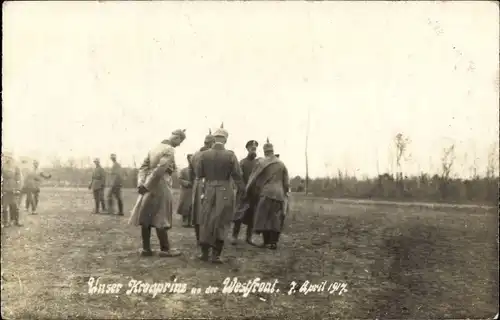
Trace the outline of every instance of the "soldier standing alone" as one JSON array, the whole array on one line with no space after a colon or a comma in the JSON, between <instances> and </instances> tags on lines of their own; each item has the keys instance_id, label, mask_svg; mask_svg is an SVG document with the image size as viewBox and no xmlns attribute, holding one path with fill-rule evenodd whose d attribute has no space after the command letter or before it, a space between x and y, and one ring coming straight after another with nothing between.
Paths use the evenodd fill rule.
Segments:
<instances>
[{"instance_id":1,"label":"soldier standing alone","mask_svg":"<svg viewBox=\"0 0 500 320\"><path fill-rule=\"evenodd\" d=\"M1 170L2 176L2 227L6 227L10 224L9 217L10 212L10 218L14 223L15 226L22 226L19 222L19 209L17 200L22 184L20 168L16 165L12 155L8 153L4 153L2 156L2 166Z\"/></svg>"},{"instance_id":2,"label":"soldier standing alone","mask_svg":"<svg viewBox=\"0 0 500 320\"><path fill-rule=\"evenodd\" d=\"M110 174L110 188L107 195L108 205L109 214L113 214L113 197L115 197L117 201L118 207L118 215L122 216L124 215L123 210L123 204L121 190L123 181L122 174L122 169L120 165L117 161L116 154L111 154L110 158L112 162L112 166Z\"/></svg>"},{"instance_id":3,"label":"soldier standing alone","mask_svg":"<svg viewBox=\"0 0 500 320\"><path fill-rule=\"evenodd\" d=\"M100 212L99 208L100 204L104 212L106 209L104 197L105 179L106 174L105 171L100 164L100 161L97 157L94 161L95 167L90 185L87 189L92 190L95 203L95 208L93 212L94 214L98 214Z\"/></svg>"},{"instance_id":4,"label":"soldier standing alone","mask_svg":"<svg viewBox=\"0 0 500 320\"><path fill-rule=\"evenodd\" d=\"M38 207L40 190L41 178L50 179L51 175L43 172L39 172L38 169L39 165L38 161L34 160L33 163L33 169L27 172L24 180L24 184L23 188L26 196L25 203L25 207L28 212L31 206L31 209L34 216Z\"/></svg>"}]
</instances>

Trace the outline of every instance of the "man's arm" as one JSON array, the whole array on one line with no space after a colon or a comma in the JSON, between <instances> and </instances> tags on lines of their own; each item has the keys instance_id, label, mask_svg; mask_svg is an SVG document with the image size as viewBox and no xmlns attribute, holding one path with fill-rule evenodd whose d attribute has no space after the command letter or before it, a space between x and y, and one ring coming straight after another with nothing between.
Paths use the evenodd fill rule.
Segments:
<instances>
[{"instance_id":1,"label":"man's arm","mask_svg":"<svg viewBox=\"0 0 500 320\"><path fill-rule=\"evenodd\" d=\"M16 166L15 173L15 191L17 191L21 190L23 181L22 176L21 170L17 167Z\"/></svg>"},{"instance_id":2,"label":"man's arm","mask_svg":"<svg viewBox=\"0 0 500 320\"><path fill-rule=\"evenodd\" d=\"M170 148L165 151L158 164L146 178L143 185L149 191L152 186L158 182L160 177L170 170L175 167L175 154L173 148Z\"/></svg>"},{"instance_id":3,"label":"man's arm","mask_svg":"<svg viewBox=\"0 0 500 320\"><path fill-rule=\"evenodd\" d=\"M235 154L233 152L232 159L233 167L231 172L231 176L234 182L238 189L239 193L244 193L245 189L245 184L243 180L241 167L240 164L241 164L238 160Z\"/></svg>"},{"instance_id":4,"label":"man's arm","mask_svg":"<svg viewBox=\"0 0 500 320\"><path fill-rule=\"evenodd\" d=\"M187 188L191 188L192 186L189 175L189 168L185 168L181 170L179 176L179 181L182 187Z\"/></svg>"}]
</instances>

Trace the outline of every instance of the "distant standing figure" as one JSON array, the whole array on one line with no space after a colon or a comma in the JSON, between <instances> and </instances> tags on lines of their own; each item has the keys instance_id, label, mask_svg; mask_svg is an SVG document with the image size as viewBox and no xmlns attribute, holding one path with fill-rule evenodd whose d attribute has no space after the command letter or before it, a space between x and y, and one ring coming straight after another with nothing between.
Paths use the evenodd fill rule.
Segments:
<instances>
[{"instance_id":1,"label":"distant standing figure","mask_svg":"<svg viewBox=\"0 0 500 320\"><path fill-rule=\"evenodd\" d=\"M122 169L120 165L117 161L116 154L111 154L110 158L112 162L112 166L110 174L110 188L107 194L108 208L110 214L114 214L113 205L113 197L115 197L117 201L118 205L118 215L122 216L124 215L123 210L123 204L121 190L123 181L122 174Z\"/></svg>"},{"instance_id":2,"label":"distant standing figure","mask_svg":"<svg viewBox=\"0 0 500 320\"><path fill-rule=\"evenodd\" d=\"M182 216L183 224L184 227L188 228L193 226L192 222L191 213L192 202L193 184L191 177L191 168L192 154L187 155L188 166L182 169L179 174L179 178L181 189L180 199L179 204L177 209L177 213Z\"/></svg>"},{"instance_id":3,"label":"distant standing figure","mask_svg":"<svg viewBox=\"0 0 500 320\"><path fill-rule=\"evenodd\" d=\"M168 236L168 231L172 226L173 203L172 186L172 174L176 168L175 161L175 148L181 144L186 138L185 130L175 130L169 139L163 141L151 150L144 160L139 170L138 181L138 191L139 195L136 203L132 211L129 223L136 226L141 226L141 233L143 248L141 254L143 256L152 256L151 243L151 228L155 228L160 244L160 251L159 255L162 257L172 257L179 256L180 252L171 248Z\"/></svg>"},{"instance_id":4,"label":"distant standing figure","mask_svg":"<svg viewBox=\"0 0 500 320\"><path fill-rule=\"evenodd\" d=\"M248 182L246 192L249 193L259 194L259 201L256 210L254 224L254 231L263 236L263 243L262 247L276 250L279 238L283 225L289 187L289 178L288 171L283 162L274 155L274 147L267 139L267 143L263 146L265 158L261 160L251 175Z\"/></svg>"},{"instance_id":5,"label":"distant standing figure","mask_svg":"<svg viewBox=\"0 0 500 320\"><path fill-rule=\"evenodd\" d=\"M237 158L233 151L226 150L224 146L227 140L228 134L221 124L221 128L214 133L215 142L212 148L202 153L195 169L197 178L205 178L205 192L199 219L200 227L200 238L201 254L200 259L204 261L209 261L209 250L212 249L212 254L211 261L214 263L222 263L221 259L221 255L224 245L224 241L231 223L234 211L234 199L235 195L232 183L234 182L238 190L238 196L243 196L244 190L244 184L242 180L241 171Z\"/></svg>"},{"instance_id":6,"label":"distant standing figure","mask_svg":"<svg viewBox=\"0 0 500 320\"><path fill-rule=\"evenodd\" d=\"M98 214L100 212L99 208L101 204L101 206L103 211L107 210L106 209L104 197L105 179L106 174L100 163L100 161L97 157L96 159L94 159L95 168L93 173L91 182L88 188L93 191L93 195L95 203L95 208L93 212L94 214Z\"/></svg>"},{"instance_id":7,"label":"distant standing figure","mask_svg":"<svg viewBox=\"0 0 500 320\"><path fill-rule=\"evenodd\" d=\"M26 196L25 203L25 208L28 212L31 206L31 212L34 216L38 207L40 190L41 179L50 179L52 175L41 172L38 171L39 165L38 161L34 160L33 163L33 169L27 172L24 180L24 184L23 188Z\"/></svg>"},{"instance_id":8,"label":"distant standing figure","mask_svg":"<svg viewBox=\"0 0 500 320\"><path fill-rule=\"evenodd\" d=\"M11 219L13 221L15 226L22 226L19 222L19 209L17 200L22 186L21 169L17 166L13 157L10 153L6 152L2 154L2 168L1 166L2 182L1 190L2 196L2 227L8 227ZM10 219L8 218L10 213Z\"/></svg>"}]
</instances>

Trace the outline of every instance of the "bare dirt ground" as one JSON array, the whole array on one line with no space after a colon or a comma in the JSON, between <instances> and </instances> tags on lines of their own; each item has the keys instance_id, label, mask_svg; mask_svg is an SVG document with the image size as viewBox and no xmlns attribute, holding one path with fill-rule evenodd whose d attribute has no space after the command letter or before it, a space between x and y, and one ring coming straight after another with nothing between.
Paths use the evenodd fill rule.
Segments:
<instances>
[{"instance_id":1,"label":"bare dirt ground","mask_svg":"<svg viewBox=\"0 0 500 320\"><path fill-rule=\"evenodd\" d=\"M70 318L74 319L163 318L269 317L299 319L330 318L353 319L380 318L385 319L492 318L498 311L498 214L496 210L483 208L429 208L360 202L343 202L320 199L292 199L284 236L277 251L268 251L243 245L227 246L223 254L228 263L218 266L200 262L195 259L197 253L193 230L181 228L178 215L170 235L173 245L183 251L184 255L177 258L139 258L140 234L138 228L127 225L128 217L89 214L93 206L91 194L85 190L43 189L38 216L22 214L23 228L10 227L2 230L2 317L10 319ZM257 278L267 281L278 280L279 294L252 293L245 299L241 294L203 293L208 286L221 286L225 277L238 277L242 282ZM187 293L126 294L131 278L151 283L174 281L187 284ZM325 292L298 292L288 295L291 281L302 284L307 280L316 285L326 280L329 284L346 283L348 292L329 294ZM100 278L101 284L120 283L124 286L118 294L88 294L89 277ZM137 198L133 190L124 190L125 205L129 211ZM201 294L190 294L191 287L203 288ZM153 248L158 249L157 239L153 232Z\"/></svg>"}]
</instances>

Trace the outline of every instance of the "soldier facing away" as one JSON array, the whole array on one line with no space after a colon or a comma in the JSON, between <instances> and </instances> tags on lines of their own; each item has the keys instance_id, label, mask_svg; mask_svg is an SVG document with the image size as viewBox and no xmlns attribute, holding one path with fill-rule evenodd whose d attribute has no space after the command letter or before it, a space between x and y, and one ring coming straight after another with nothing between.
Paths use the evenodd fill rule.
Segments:
<instances>
[{"instance_id":1,"label":"soldier facing away","mask_svg":"<svg viewBox=\"0 0 500 320\"><path fill-rule=\"evenodd\" d=\"M289 187L289 178L288 171L283 162L274 155L274 146L268 141L263 147L265 158L260 161L250 177L247 186L246 193L259 194L259 201L256 209L254 223L254 231L263 236L263 248L277 249L277 244L283 225L283 218Z\"/></svg>"},{"instance_id":2,"label":"soldier facing away","mask_svg":"<svg viewBox=\"0 0 500 320\"><path fill-rule=\"evenodd\" d=\"M8 153L2 153L2 165L1 169L2 177L2 227L8 227L11 219L13 221L15 226L22 226L19 222L19 209L17 199L21 189L22 185L21 170L16 164L12 154ZM10 219L8 218L10 213Z\"/></svg>"},{"instance_id":3,"label":"soldier facing away","mask_svg":"<svg viewBox=\"0 0 500 320\"><path fill-rule=\"evenodd\" d=\"M143 256L152 256L151 243L151 228L155 228L160 244L160 257L172 257L179 256L180 252L171 248L168 236L168 231L172 226L173 203L172 186L172 174L176 168L175 161L175 148L179 146L186 138L185 130L175 130L169 139L163 141L151 150L144 160L139 170L138 181L138 191L139 195L136 203L132 211L129 223L136 226L141 226L141 233L143 248L141 254Z\"/></svg>"},{"instance_id":4,"label":"soldier facing away","mask_svg":"<svg viewBox=\"0 0 500 320\"><path fill-rule=\"evenodd\" d=\"M235 194L232 187L231 177L238 189L238 195L241 196L244 192L244 186L241 175L241 170L236 156L233 151L227 150L224 147L229 133L221 126L214 134L215 142L211 149L202 153L195 169L197 177L205 179L205 190L201 213L199 218L200 226L200 238L201 254L200 259L207 262L209 259L210 248L212 251L212 257L211 261L214 263L222 263L220 257L224 246L224 242L233 216Z\"/></svg>"},{"instance_id":5,"label":"soldier facing away","mask_svg":"<svg viewBox=\"0 0 500 320\"><path fill-rule=\"evenodd\" d=\"M24 179L24 185L23 187L26 198L25 201L25 207L28 212L31 206L32 215L36 214L37 206L38 208L40 189L41 179L50 179L51 175L43 172L39 172L38 168L39 166L38 161L34 160L33 163L33 169L27 172Z\"/></svg>"},{"instance_id":6,"label":"soldier facing away","mask_svg":"<svg viewBox=\"0 0 500 320\"><path fill-rule=\"evenodd\" d=\"M115 197L117 201L118 207L118 215L124 216L123 209L123 203L121 191L122 186L123 182L122 173L122 169L120 165L117 161L116 154L111 154L110 158L112 162L112 165L110 173L110 188L107 195L108 207L109 213L112 214L114 213L113 202L113 197Z\"/></svg>"},{"instance_id":7,"label":"soldier facing away","mask_svg":"<svg viewBox=\"0 0 500 320\"><path fill-rule=\"evenodd\" d=\"M98 158L94 159L95 168L92 175L92 179L89 185L88 189L92 191L95 204L95 208L93 212L94 214L98 214L100 211L100 205L105 212L106 208L104 197L104 192L106 175L105 171L102 167Z\"/></svg>"},{"instance_id":8,"label":"soldier facing away","mask_svg":"<svg viewBox=\"0 0 500 320\"><path fill-rule=\"evenodd\" d=\"M202 197L204 190L204 179L197 176L196 170L195 169L199 161L200 155L210 149L213 145L215 141L210 130L209 129L209 134L205 137L204 142L204 146L200 148L200 150L195 153L192 158L192 166L193 170L191 173L191 177L193 184L193 190L191 212L192 222L194 226L197 244L199 244L200 236L200 224L199 219L201 208L202 201Z\"/></svg>"},{"instance_id":9,"label":"soldier facing away","mask_svg":"<svg viewBox=\"0 0 500 320\"><path fill-rule=\"evenodd\" d=\"M188 153L187 158L188 166L182 169L179 174L179 178L181 189L180 199L179 204L177 210L177 214L181 215L184 227L193 227L191 213L192 202L193 184L191 177L192 173L192 155Z\"/></svg>"},{"instance_id":10,"label":"soldier facing away","mask_svg":"<svg viewBox=\"0 0 500 320\"><path fill-rule=\"evenodd\" d=\"M234 221L232 240L233 245L237 243L238 238L242 223L246 225L246 242L251 245L254 245L252 241L253 227L253 221L255 210L258 200L258 195L247 194L246 198L243 205L244 208L236 211L233 221ZM251 174L257 164L257 156L256 151L258 146L258 142L254 140L249 140L245 146L248 152L248 156L240 161L240 165L242 172L243 183L246 185Z\"/></svg>"}]
</instances>

